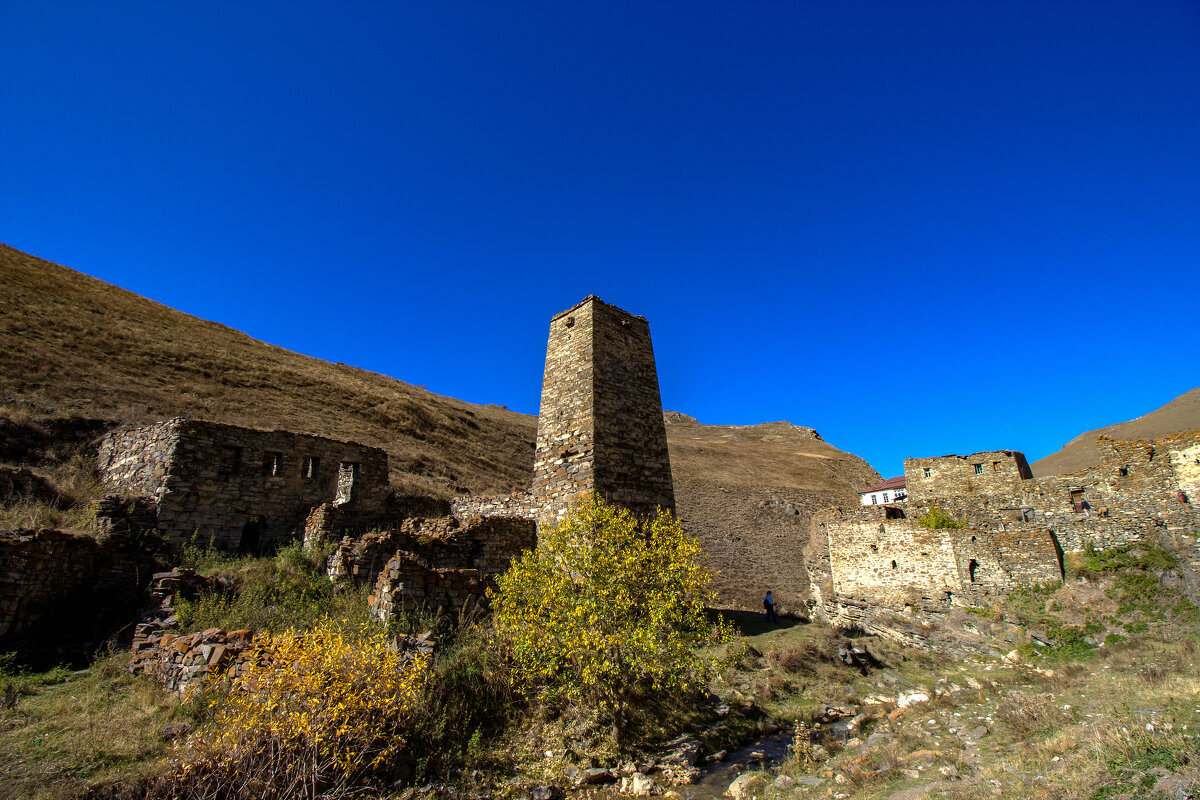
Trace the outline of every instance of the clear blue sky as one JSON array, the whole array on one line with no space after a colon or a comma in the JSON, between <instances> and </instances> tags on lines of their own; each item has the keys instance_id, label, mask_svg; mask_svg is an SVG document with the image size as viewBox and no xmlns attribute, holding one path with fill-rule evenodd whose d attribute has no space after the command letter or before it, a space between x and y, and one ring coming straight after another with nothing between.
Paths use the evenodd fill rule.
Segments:
<instances>
[{"instance_id":1,"label":"clear blue sky","mask_svg":"<svg viewBox=\"0 0 1200 800\"><path fill-rule=\"evenodd\" d=\"M284 347L387 374L450 396L536 414L548 318L591 293L651 320L664 405L711 423L796 422L893 475L904 457L1014 447L1036 460L1083 430L1143 414L1200 383L1200 2L633 2L70 3L6 1L0 5L0 240Z\"/></svg>"}]
</instances>

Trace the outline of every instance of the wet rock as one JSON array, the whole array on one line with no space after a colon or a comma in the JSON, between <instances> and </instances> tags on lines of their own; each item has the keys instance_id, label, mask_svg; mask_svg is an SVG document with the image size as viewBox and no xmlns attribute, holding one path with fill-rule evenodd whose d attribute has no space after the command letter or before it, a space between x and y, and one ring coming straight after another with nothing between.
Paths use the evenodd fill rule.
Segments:
<instances>
[{"instance_id":1,"label":"wet rock","mask_svg":"<svg viewBox=\"0 0 1200 800\"><path fill-rule=\"evenodd\" d=\"M754 781L757 776L753 773L748 773L739 776L734 780L726 790L725 794L733 798L733 800L743 800L749 796L749 790L750 784Z\"/></svg>"},{"instance_id":2,"label":"wet rock","mask_svg":"<svg viewBox=\"0 0 1200 800\"><path fill-rule=\"evenodd\" d=\"M658 763L665 766L680 766L693 767L701 762L704 750L704 745L696 739L682 737L669 743L666 751L657 758Z\"/></svg>"},{"instance_id":3,"label":"wet rock","mask_svg":"<svg viewBox=\"0 0 1200 800\"><path fill-rule=\"evenodd\" d=\"M646 797L660 793L660 789L654 780L641 772L635 772L630 776L621 780L618 791L624 795Z\"/></svg>"}]
</instances>

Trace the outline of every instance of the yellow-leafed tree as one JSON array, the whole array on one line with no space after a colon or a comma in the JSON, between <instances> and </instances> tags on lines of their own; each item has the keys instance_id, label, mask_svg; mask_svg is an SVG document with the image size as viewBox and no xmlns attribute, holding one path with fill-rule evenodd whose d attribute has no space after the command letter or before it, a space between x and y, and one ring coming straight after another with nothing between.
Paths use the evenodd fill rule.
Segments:
<instances>
[{"instance_id":1,"label":"yellow-leafed tree","mask_svg":"<svg viewBox=\"0 0 1200 800\"><path fill-rule=\"evenodd\" d=\"M710 576L700 563L700 545L668 511L643 522L595 495L573 507L560 524L540 534L538 547L521 558L498 581L492 596L497 630L507 644L522 690L532 697L548 702L569 701L599 713L611 723L613 739L619 742L626 727L629 703L637 691L652 691L659 696L682 695L703 687L711 672L712 662L698 654L698 648L713 637L725 637L724 629L710 625L705 610L715 599Z\"/></svg>"}]
</instances>

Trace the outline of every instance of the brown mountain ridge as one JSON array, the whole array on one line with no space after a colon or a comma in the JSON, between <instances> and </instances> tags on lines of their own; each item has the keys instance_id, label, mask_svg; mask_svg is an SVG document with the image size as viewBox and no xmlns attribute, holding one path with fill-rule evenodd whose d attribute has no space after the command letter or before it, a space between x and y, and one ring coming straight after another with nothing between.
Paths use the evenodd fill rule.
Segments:
<instances>
[{"instance_id":1,"label":"brown mountain ridge","mask_svg":"<svg viewBox=\"0 0 1200 800\"><path fill-rule=\"evenodd\" d=\"M1106 436L1113 439L1126 440L1163 437L1175 433L1200 429L1200 388L1195 388L1179 396L1157 409L1136 419L1110 425L1083 433L1068 442L1062 449L1030 464L1034 476L1041 477L1048 475L1069 473L1097 465L1099 460L1096 442L1097 436Z\"/></svg>"}]
</instances>

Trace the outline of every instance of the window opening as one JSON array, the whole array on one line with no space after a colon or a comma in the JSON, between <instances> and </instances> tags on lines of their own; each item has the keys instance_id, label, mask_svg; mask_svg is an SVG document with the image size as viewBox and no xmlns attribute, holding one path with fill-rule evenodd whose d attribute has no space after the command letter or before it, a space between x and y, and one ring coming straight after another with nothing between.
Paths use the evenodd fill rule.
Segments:
<instances>
[{"instance_id":1,"label":"window opening","mask_svg":"<svg viewBox=\"0 0 1200 800\"><path fill-rule=\"evenodd\" d=\"M968 567L969 575L969 579L971 583L976 582L976 574L978 566L978 562L974 559L970 559Z\"/></svg>"},{"instance_id":2,"label":"window opening","mask_svg":"<svg viewBox=\"0 0 1200 800\"><path fill-rule=\"evenodd\" d=\"M974 464L974 470L975 474L983 474L983 467L982 463Z\"/></svg>"},{"instance_id":3,"label":"window opening","mask_svg":"<svg viewBox=\"0 0 1200 800\"><path fill-rule=\"evenodd\" d=\"M268 452L264 454L263 463L263 475L270 477L278 476L280 473L282 458L281 454L272 452Z\"/></svg>"},{"instance_id":4,"label":"window opening","mask_svg":"<svg viewBox=\"0 0 1200 800\"><path fill-rule=\"evenodd\" d=\"M224 446L221 453L220 472L223 475L228 476L236 473L240 467L242 451L240 447L230 446Z\"/></svg>"},{"instance_id":5,"label":"window opening","mask_svg":"<svg viewBox=\"0 0 1200 800\"><path fill-rule=\"evenodd\" d=\"M301 476L306 479L314 479L317 477L319 465L319 458L311 456L307 456L302 460Z\"/></svg>"},{"instance_id":6,"label":"window opening","mask_svg":"<svg viewBox=\"0 0 1200 800\"><path fill-rule=\"evenodd\" d=\"M923 477L928 478L932 477L931 476L931 468L923 468Z\"/></svg>"},{"instance_id":7,"label":"window opening","mask_svg":"<svg viewBox=\"0 0 1200 800\"><path fill-rule=\"evenodd\" d=\"M891 567L893 570L897 568L897 561L892 559L891 563Z\"/></svg>"}]
</instances>

